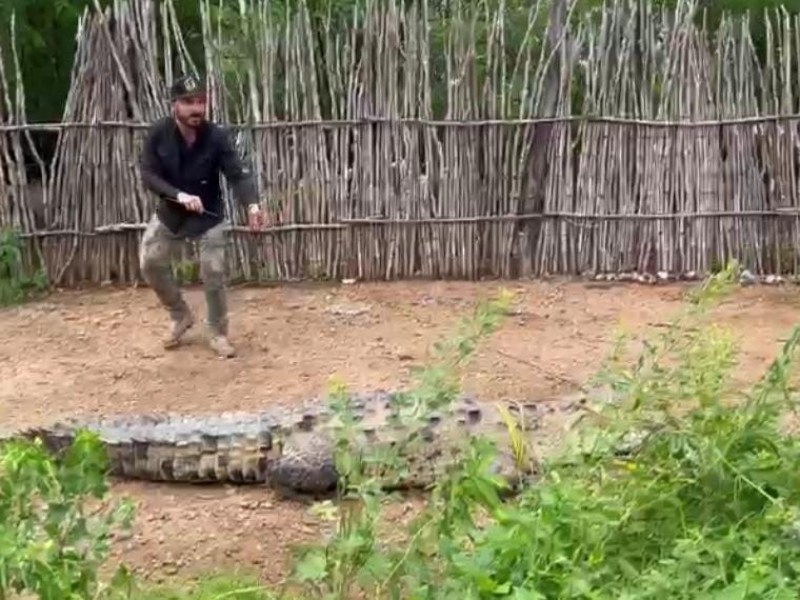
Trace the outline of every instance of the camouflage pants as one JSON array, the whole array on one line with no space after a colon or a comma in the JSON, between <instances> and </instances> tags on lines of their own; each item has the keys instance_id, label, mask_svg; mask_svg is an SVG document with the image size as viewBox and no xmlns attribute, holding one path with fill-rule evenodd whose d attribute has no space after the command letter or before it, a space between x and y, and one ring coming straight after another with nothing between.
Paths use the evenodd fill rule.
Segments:
<instances>
[{"instance_id":1,"label":"camouflage pants","mask_svg":"<svg viewBox=\"0 0 800 600\"><path fill-rule=\"evenodd\" d=\"M145 280L154 290L161 303L169 312L173 320L177 321L189 312L189 308L182 296L179 286L172 272L171 263L175 252L182 241L182 237L174 234L161 222L157 216L153 215L145 230L140 247L140 267ZM228 326L226 282L226 257L227 243L224 230L224 224L220 223L206 232L198 238L200 257L200 273L204 286L207 308L207 325L215 333L227 336Z\"/></svg>"}]
</instances>

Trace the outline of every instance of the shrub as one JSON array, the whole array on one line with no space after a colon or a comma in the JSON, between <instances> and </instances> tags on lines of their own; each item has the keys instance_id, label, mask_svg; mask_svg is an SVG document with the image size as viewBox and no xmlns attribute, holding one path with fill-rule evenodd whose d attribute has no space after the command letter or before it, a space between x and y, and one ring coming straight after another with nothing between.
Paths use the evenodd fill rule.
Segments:
<instances>
[{"instance_id":1,"label":"shrub","mask_svg":"<svg viewBox=\"0 0 800 600\"><path fill-rule=\"evenodd\" d=\"M47 289L47 279L44 270L39 268L32 277L26 273L23 263L22 243L19 234L15 231L10 229L0 230L0 306L8 306L21 303L32 295L40 293Z\"/></svg>"},{"instance_id":2,"label":"shrub","mask_svg":"<svg viewBox=\"0 0 800 600\"><path fill-rule=\"evenodd\" d=\"M97 573L107 557L112 533L117 527L128 528L132 512L130 503L125 501L108 505L105 501L108 488L105 476L106 456L104 448L95 434L80 431L73 443L57 461L49 454L39 441L14 440L4 444L0 453L0 600L12 592L26 592L36 594L41 600L67 600L93 598L107 592L108 586L102 586ZM127 573L122 568L112 582L121 586Z\"/></svg>"}]
</instances>

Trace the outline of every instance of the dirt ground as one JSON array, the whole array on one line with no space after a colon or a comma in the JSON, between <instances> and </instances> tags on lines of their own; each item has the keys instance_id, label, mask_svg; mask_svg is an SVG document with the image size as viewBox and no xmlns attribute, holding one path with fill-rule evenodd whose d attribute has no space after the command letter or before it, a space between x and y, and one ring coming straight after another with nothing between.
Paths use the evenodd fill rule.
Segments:
<instances>
[{"instance_id":1,"label":"dirt ground","mask_svg":"<svg viewBox=\"0 0 800 600\"><path fill-rule=\"evenodd\" d=\"M410 366L423 362L432 343L454 329L458 318L470 311L479 297L488 297L504 286L519 294L513 317L479 351L463 387L483 399L507 397L534 399L572 390L592 374L611 347L612 336L621 324L629 330L659 327L678 309L687 286L617 286L599 289L580 283L551 282L499 283L407 282L332 286L301 285L233 289L231 295L232 341L239 351L235 360L216 359L202 343L202 327L196 327L185 348L165 352L159 345L167 322L150 289L107 289L56 294L43 301L0 312L0 422L5 427L43 423L60 417L150 411L203 412L253 409L323 394L330 375L341 375L354 390L401 387L407 380ZM320 524L305 506L276 500L267 490L254 487L182 487L126 482L115 486L114 493L133 497L138 511L134 535L116 546L116 555L148 578L189 577L212 570L255 569L270 583L281 579L289 545L319 536ZM800 317L800 290L795 286L742 288L717 310L718 321L734 329L742 350L740 376L747 380L760 375ZM205 312L201 288L188 289L186 296L201 316Z\"/></svg>"}]
</instances>

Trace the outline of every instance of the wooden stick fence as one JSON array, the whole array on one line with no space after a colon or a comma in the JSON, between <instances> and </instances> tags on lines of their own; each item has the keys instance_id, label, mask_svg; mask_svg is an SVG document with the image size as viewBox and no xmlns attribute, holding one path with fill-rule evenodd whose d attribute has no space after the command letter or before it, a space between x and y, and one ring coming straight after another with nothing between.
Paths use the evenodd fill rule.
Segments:
<instances>
[{"instance_id":1,"label":"wooden stick fence","mask_svg":"<svg viewBox=\"0 0 800 600\"><path fill-rule=\"evenodd\" d=\"M481 7L471 14L461 9L433 26L428 4L365 0L348 28L332 21L314 26L305 5L279 18L261 1L229 2L221 18L213 14L208 0L200 0L205 50L203 60L212 103L212 117L227 124L257 176L265 205L277 222L255 236L244 227L246 216L226 192L226 211L231 221L231 275L244 279L349 278L466 278L599 273L704 273L734 257L760 274L797 274L800 221L797 175L800 110L792 82L800 62L800 22L777 11L767 23L765 59L759 58L745 22L725 16L714 36L696 25L696 6L686 2L670 13L642 0L609 3L601 14L569 19L559 28L554 11L545 36L546 7L560 2L535 2L524 17ZM50 280L59 285L138 281L138 241L155 203L138 177L138 154L147 126L168 110L166 89L178 71L196 71L170 1L118 0L111 9L87 11L80 25L70 92L61 123L27 123L23 87L10 83L21 70L17 56L0 56L0 225L21 231L28 266L45 265ZM56 154L48 161L33 153L32 135L57 135Z\"/></svg>"}]
</instances>

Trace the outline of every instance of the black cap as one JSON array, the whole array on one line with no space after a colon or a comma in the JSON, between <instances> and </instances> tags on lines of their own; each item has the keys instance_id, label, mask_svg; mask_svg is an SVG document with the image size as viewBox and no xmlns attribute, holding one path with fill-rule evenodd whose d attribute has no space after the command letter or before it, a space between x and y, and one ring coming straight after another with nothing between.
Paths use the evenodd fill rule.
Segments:
<instances>
[{"instance_id":1,"label":"black cap","mask_svg":"<svg viewBox=\"0 0 800 600\"><path fill-rule=\"evenodd\" d=\"M205 93L205 85L199 78L193 75L185 75L175 80L170 88L170 96L172 101L185 97L189 97Z\"/></svg>"}]
</instances>

